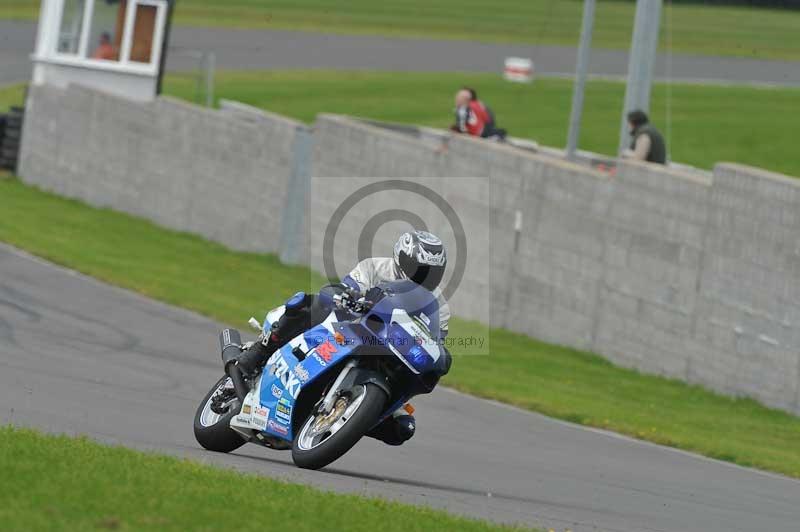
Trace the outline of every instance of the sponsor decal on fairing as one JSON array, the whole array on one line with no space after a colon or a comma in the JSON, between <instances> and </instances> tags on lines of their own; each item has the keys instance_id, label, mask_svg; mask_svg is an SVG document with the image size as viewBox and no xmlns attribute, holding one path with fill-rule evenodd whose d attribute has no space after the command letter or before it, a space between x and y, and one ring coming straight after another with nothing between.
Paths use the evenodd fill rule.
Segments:
<instances>
[{"instance_id":1,"label":"sponsor decal on fairing","mask_svg":"<svg viewBox=\"0 0 800 532\"><path fill-rule=\"evenodd\" d=\"M276 421L269 420L267 424L267 429L275 433L279 434L283 436L287 436L289 431L288 426L282 424Z\"/></svg>"},{"instance_id":2,"label":"sponsor decal on fairing","mask_svg":"<svg viewBox=\"0 0 800 532\"><path fill-rule=\"evenodd\" d=\"M269 409L261 407L256 407L253 412L251 418L251 422L253 426L263 431L266 427L267 423L267 419L269 415Z\"/></svg>"},{"instance_id":3,"label":"sponsor decal on fairing","mask_svg":"<svg viewBox=\"0 0 800 532\"><path fill-rule=\"evenodd\" d=\"M275 416L288 423L291 419L292 407L289 401L284 398L277 403L275 411Z\"/></svg>"},{"instance_id":4,"label":"sponsor decal on fairing","mask_svg":"<svg viewBox=\"0 0 800 532\"><path fill-rule=\"evenodd\" d=\"M306 382L309 377L308 372L302 368L301 372L305 375L304 379L298 371L299 365L295 367L293 371L282 355L281 351L276 351L269 359L268 364L272 365L271 370L274 375L278 378L283 386L292 398L296 399L300 390L302 382Z\"/></svg>"},{"instance_id":5,"label":"sponsor decal on fairing","mask_svg":"<svg viewBox=\"0 0 800 532\"><path fill-rule=\"evenodd\" d=\"M274 384L272 384L271 387L271 392L273 396L277 399L281 399L283 392L283 390Z\"/></svg>"},{"instance_id":6,"label":"sponsor decal on fairing","mask_svg":"<svg viewBox=\"0 0 800 532\"><path fill-rule=\"evenodd\" d=\"M307 382L310 378L310 373L301 365L303 364L299 364L294 367L294 373L299 381L303 383ZM293 398L297 399L297 393L290 392ZM299 391L299 382L298 384L298 393Z\"/></svg>"}]
</instances>

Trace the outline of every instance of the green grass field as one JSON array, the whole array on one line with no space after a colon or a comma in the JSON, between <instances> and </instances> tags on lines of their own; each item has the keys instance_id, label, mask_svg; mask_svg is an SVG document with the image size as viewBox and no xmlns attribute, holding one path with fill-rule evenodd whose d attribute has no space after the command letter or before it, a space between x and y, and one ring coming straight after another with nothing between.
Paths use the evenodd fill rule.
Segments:
<instances>
[{"instance_id":1,"label":"green grass field","mask_svg":"<svg viewBox=\"0 0 800 532\"><path fill-rule=\"evenodd\" d=\"M220 72L217 76L216 94L221 97L240 101L309 122L320 112L347 114L387 121L413 123L445 128L452 122L453 93L462 85L473 86L496 113L499 125L515 136L535 139L544 145L565 146L571 103L572 82L568 80L540 79L529 85L505 82L499 75L462 73L397 73L313 71L275 71L271 72ZM672 160L708 169L717 161L733 161L762 167L800 177L800 166L795 139L798 128L795 114L788 111L800 108L800 89L786 89L657 84L653 91L651 118L667 137ZM594 81L588 83L580 148L611 155L616 152L624 86L616 82ZM195 98L195 80L187 76L173 76L167 79L165 92L190 100ZM667 122L666 111L669 102L671 122Z\"/></svg>"},{"instance_id":2,"label":"green grass field","mask_svg":"<svg viewBox=\"0 0 800 532\"><path fill-rule=\"evenodd\" d=\"M6 489L0 490L0 529L9 532L116 530L159 530L163 531L222 530L263 531L284 528L294 531L410 532L435 530L499 532L524 529L499 526L452 516L443 512L380 500L323 492L309 487L212 467L171 457L98 444L88 439L46 435L30 430L0 427L0 476L5 479Z\"/></svg>"},{"instance_id":3,"label":"green grass field","mask_svg":"<svg viewBox=\"0 0 800 532\"><path fill-rule=\"evenodd\" d=\"M179 0L174 21L182 25L246 28L294 29L311 31L457 39L502 42L520 42L538 44L577 45L583 6L581 0L408 0L401 2L376 2L372 0L244 0ZM668 0L662 16L662 49L670 42L673 52L697 54L723 55L800 60L800 11L714 6L670 5ZM633 1L600 0L597 7L593 45L598 48L625 49L629 47L635 5ZM37 17L39 0L4 0L0 5L0 18L33 19Z\"/></svg>"},{"instance_id":4,"label":"green grass field","mask_svg":"<svg viewBox=\"0 0 800 532\"><path fill-rule=\"evenodd\" d=\"M309 122L320 112L347 114L387 121L418 124L447 128L452 121L452 95L462 85L474 86L495 111L499 124L515 136L534 139L544 145L565 146L571 102L571 81L556 79L540 79L529 85L509 83L492 74L450 73L337 72L313 71L219 72L216 77L216 97L236 100ZM720 161L732 161L761 167L800 177L800 159L796 155L796 118L789 110L800 108L800 89L656 84L652 101L652 119L667 137L672 160L708 169ZM580 148L613 155L616 149L624 86L618 82L594 81L588 84ZM186 73L167 76L164 92L191 101L197 99L196 79ZM22 101L21 86L0 88L0 110ZM666 110L669 101L671 122L667 123Z\"/></svg>"},{"instance_id":5,"label":"green grass field","mask_svg":"<svg viewBox=\"0 0 800 532\"><path fill-rule=\"evenodd\" d=\"M24 98L24 94L25 86L21 84L15 84L13 85L0 86L0 113L6 112L11 105L22 105Z\"/></svg>"},{"instance_id":6,"label":"green grass field","mask_svg":"<svg viewBox=\"0 0 800 532\"><path fill-rule=\"evenodd\" d=\"M491 331L489 356L465 356L456 348L453 369L442 381L447 385L472 394L498 400L582 424L596 426L742 464L800 477L800 418L759 405L756 401L723 397L697 387L616 367L596 355L547 344L502 330ZM248 316L258 316L316 278L305 268L283 266L272 256L234 252L195 236L173 232L128 215L93 208L27 187L12 179L0 181L0 239L50 260L112 283L243 328ZM455 318L451 323L451 336L466 336L474 332L471 324Z\"/></svg>"}]
</instances>

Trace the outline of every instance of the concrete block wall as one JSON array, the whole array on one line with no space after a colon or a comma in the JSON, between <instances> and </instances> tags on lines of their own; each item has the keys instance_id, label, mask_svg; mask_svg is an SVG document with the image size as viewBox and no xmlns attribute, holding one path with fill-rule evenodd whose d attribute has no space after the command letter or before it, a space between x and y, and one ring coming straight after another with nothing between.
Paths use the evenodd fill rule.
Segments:
<instances>
[{"instance_id":1,"label":"concrete block wall","mask_svg":"<svg viewBox=\"0 0 800 532\"><path fill-rule=\"evenodd\" d=\"M711 181L658 166L631 162L622 164L614 181L606 218L604 272L596 318L593 348L618 363L645 371L685 379L689 361L686 341L692 337L698 278L700 272L704 232Z\"/></svg>"},{"instance_id":2,"label":"concrete block wall","mask_svg":"<svg viewBox=\"0 0 800 532\"><path fill-rule=\"evenodd\" d=\"M64 195L139 215L171 228L193 232L236 249L279 253L283 259L323 271L322 250L330 217L348 196L363 185L403 177L428 187L456 210L467 236L467 267L460 287L450 300L455 314L562 344L594 351L621 365L705 385L722 393L754 397L768 405L800 414L800 187L794 179L738 165L718 164L712 175L632 162L621 162L614 177L548 155L465 137L432 139L339 116L320 115L313 130L285 118L227 101L221 110L208 110L164 97L145 105L77 87L33 86L29 95L19 171L24 181ZM398 192L359 202L343 220L332 247L338 275L344 275L359 257L358 237L385 210L411 210L452 246L455 236L449 222L433 203L408 192ZM390 255L392 241L408 224L396 221L375 227L374 249L362 250L364 255Z\"/></svg>"},{"instance_id":3,"label":"concrete block wall","mask_svg":"<svg viewBox=\"0 0 800 532\"><path fill-rule=\"evenodd\" d=\"M800 190L795 180L740 166L720 164L712 175L634 162L621 162L614 177L556 158L463 137L452 138L444 151L418 138L341 117L322 116L316 124L313 168L316 175L348 176L337 185L347 190L382 177L416 177L427 183L446 183L449 176L489 177L487 192L453 190L447 199L465 219L488 210L490 247L468 259L489 264L489 274L475 267L451 302L455 313L561 344L594 351L620 365L708 386L726 394L752 396L769 405L800 413L798 382L800 366L800 216ZM393 198L374 204L341 229L337 244L337 262L344 263L355 254L355 240L365 221L376 212L394 206ZM309 224L320 245L322 228L342 195L314 179L319 204L312 199L314 217ZM312 248L312 267L320 268L321 254ZM384 236L387 242L402 226L396 226ZM519 214L523 225L518 233L513 229ZM491 309L489 320L485 316L488 301ZM447 234L446 223L437 228Z\"/></svg>"},{"instance_id":4,"label":"concrete block wall","mask_svg":"<svg viewBox=\"0 0 800 532\"><path fill-rule=\"evenodd\" d=\"M705 236L702 270L698 285L695 341L693 347L695 354L687 376L689 380L706 384L724 392L754 397L768 404L795 412L800 412L800 223L800 184L794 179L741 165L719 164L715 168Z\"/></svg>"},{"instance_id":5,"label":"concrete block wall","mask_svg":"<svg viewBox=\"0 0 800 532\"><path fill-rule=\"evenodd\" d=\"M586 349L592 348L592 324L598 303L599 283L602 278L602 262L604 251L604 214L608 209L609 183L605 177L588 169L566 162L547 159L541 156L527 156L538 160L533 173L524 175L525 185L519 200L523 218L519 249L513 259L514 272L510 279L512 296L505 327L522 332L526 331L545 340Z\"/></svg>"},{"instance_id":6,"label":"concrete block wall","mask_svg":"<svg viewBox=\"0 0 800 532\"><path fill-rule=\"evenodd\" d=\"M196 233L237 250L277 252L292 165L292 150L296 135L307 128L300 123L275 115L253 111L210 110L170 98L160 98L152 103L141 103L74 86L63 89L47 86L32 86L28 97L19 173L24 181L64 195L148 218L166 227Z\"/></svg>"},{"instance_id":7,"label":"concrete block wall","mask_svg":"<svg viewBox=\"0 0 800 532\"><path fill-rule=\"evenodd\" d=\"M491 322L492 325L503 325L495 319L502 313L497 304L491 305L496 312L489 312L489 304L503 302L501 288L505 288L491 272L494 266L506 267L513 243L513 213L497 224L491 219L506 209L498 209L496 204L516 195L521 183L520 174L509 171L506 175L507 184L499 177L490 181L488 174L490 163L487 153L474 149L472 143L454 142L445 153L433 145L391 130L379 128L342 117L321 115L315 123L312 185L309 216L311 267L323 271L323 247L327 224L334 212L352 192L367 184L392 178L404 179L423 185L442 197L456 212L464 229L467 257L463 279L450 301L461 317ZM446 217L433 202L402 190L374 195L357 204L343 221L338 231L334 251L338 275L344 276L356 262L358 237L370 219L381 212L397 209L412 211L449 244L451 265L459 261L454 231ZM374 240L378 245L371 254L377 256L391 256L393 243L401 232L408 230L408 224L395 221L380 228ZM449 275L442 284L447 286Z\"/></svg>"}]
</instances>

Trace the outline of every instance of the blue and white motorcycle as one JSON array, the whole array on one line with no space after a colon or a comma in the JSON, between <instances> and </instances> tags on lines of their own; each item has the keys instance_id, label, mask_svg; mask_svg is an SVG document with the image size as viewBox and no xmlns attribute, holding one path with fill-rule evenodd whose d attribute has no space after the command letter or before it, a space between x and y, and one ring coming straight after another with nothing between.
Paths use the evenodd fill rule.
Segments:
<instances>
[{"instance_id":1,"label":"blue and white motorcycle","mask_svg":"<svg viewBox=\"0 0 800 532\"><path fill-rule=\"evenodd\" d=\"M260 373L252 377L245 377L236 364L227 364L227 374L218 381L203 400L195 415L194 430L197 441L207 450L230 452L249 442L273 449L291 449L294 463L301 468L319 469L341 457L372 429L417 395L431 392L449 364L449 355L439 341L439 312L437 300L430 292L410 281L393 281L379 286L382 297L375 302L341 298L323 323L303 332L274 352ZM242 350L239 332L226 328L220 337L224 361L230 358L231 347ZM266 335L285 311L285 305L268 312L263 325L250 318Z\"/></svg>"}]
</instances>

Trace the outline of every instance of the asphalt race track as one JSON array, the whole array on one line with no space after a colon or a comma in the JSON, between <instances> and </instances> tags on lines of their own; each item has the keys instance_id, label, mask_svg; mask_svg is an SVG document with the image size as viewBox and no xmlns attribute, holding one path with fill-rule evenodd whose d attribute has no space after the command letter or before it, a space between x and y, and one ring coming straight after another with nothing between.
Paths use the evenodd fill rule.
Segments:
<instances>
[{"instance_id":1,"label":"asphalt race track","mask_svg":"<svg viewBox=\"0 0 800 532\"><path fill-rule=\"evenodd\" d=\"M158 450L211 463L342 491L375 495L502 522L519 522L572 531L749 531L796 531L800 517L800 482L565 423L443 389L417 401L418 436L399 449L366 438L349 454L319 473L295 469L288 453L247 446L228 456L201 450L193 438L192 420L197 404L221 373L216 336L220 326L207 319L101 283L0 245L0 423L37 427L48 431L87 434L101 441Z\"/></svg>"},{"instance_id":2,"label":"asphalt race track","mask_svg":"<svg viewBox=\"0 0 800 532\"><path fill-rule=\"evenodd\" d=\"M196 70L198 61L189 51L211 51L215 53L218 69L268 69L297 68L451 72L501 72L504 58L510 56L531 57L538 73L551 76L573 76L575 69L576 49L572 47L516 44L495 44L450 40L389 38L369 35L354 36L278 30L247 30L177 27L172 30L171 45L167 65L170 71ZM660 79L724 84L737 83L800 86L800 69L796 62L740 58L674 54L668 69L667 57L660 53L655 68L655 76ZM0 84L30 80L30 65L29 56L33 49L36 29L36 23L0 20ZM627 51L595 49L592 53L589 70L591 75L622 79L627 75Z\"/></svg>"}]
</instances>

